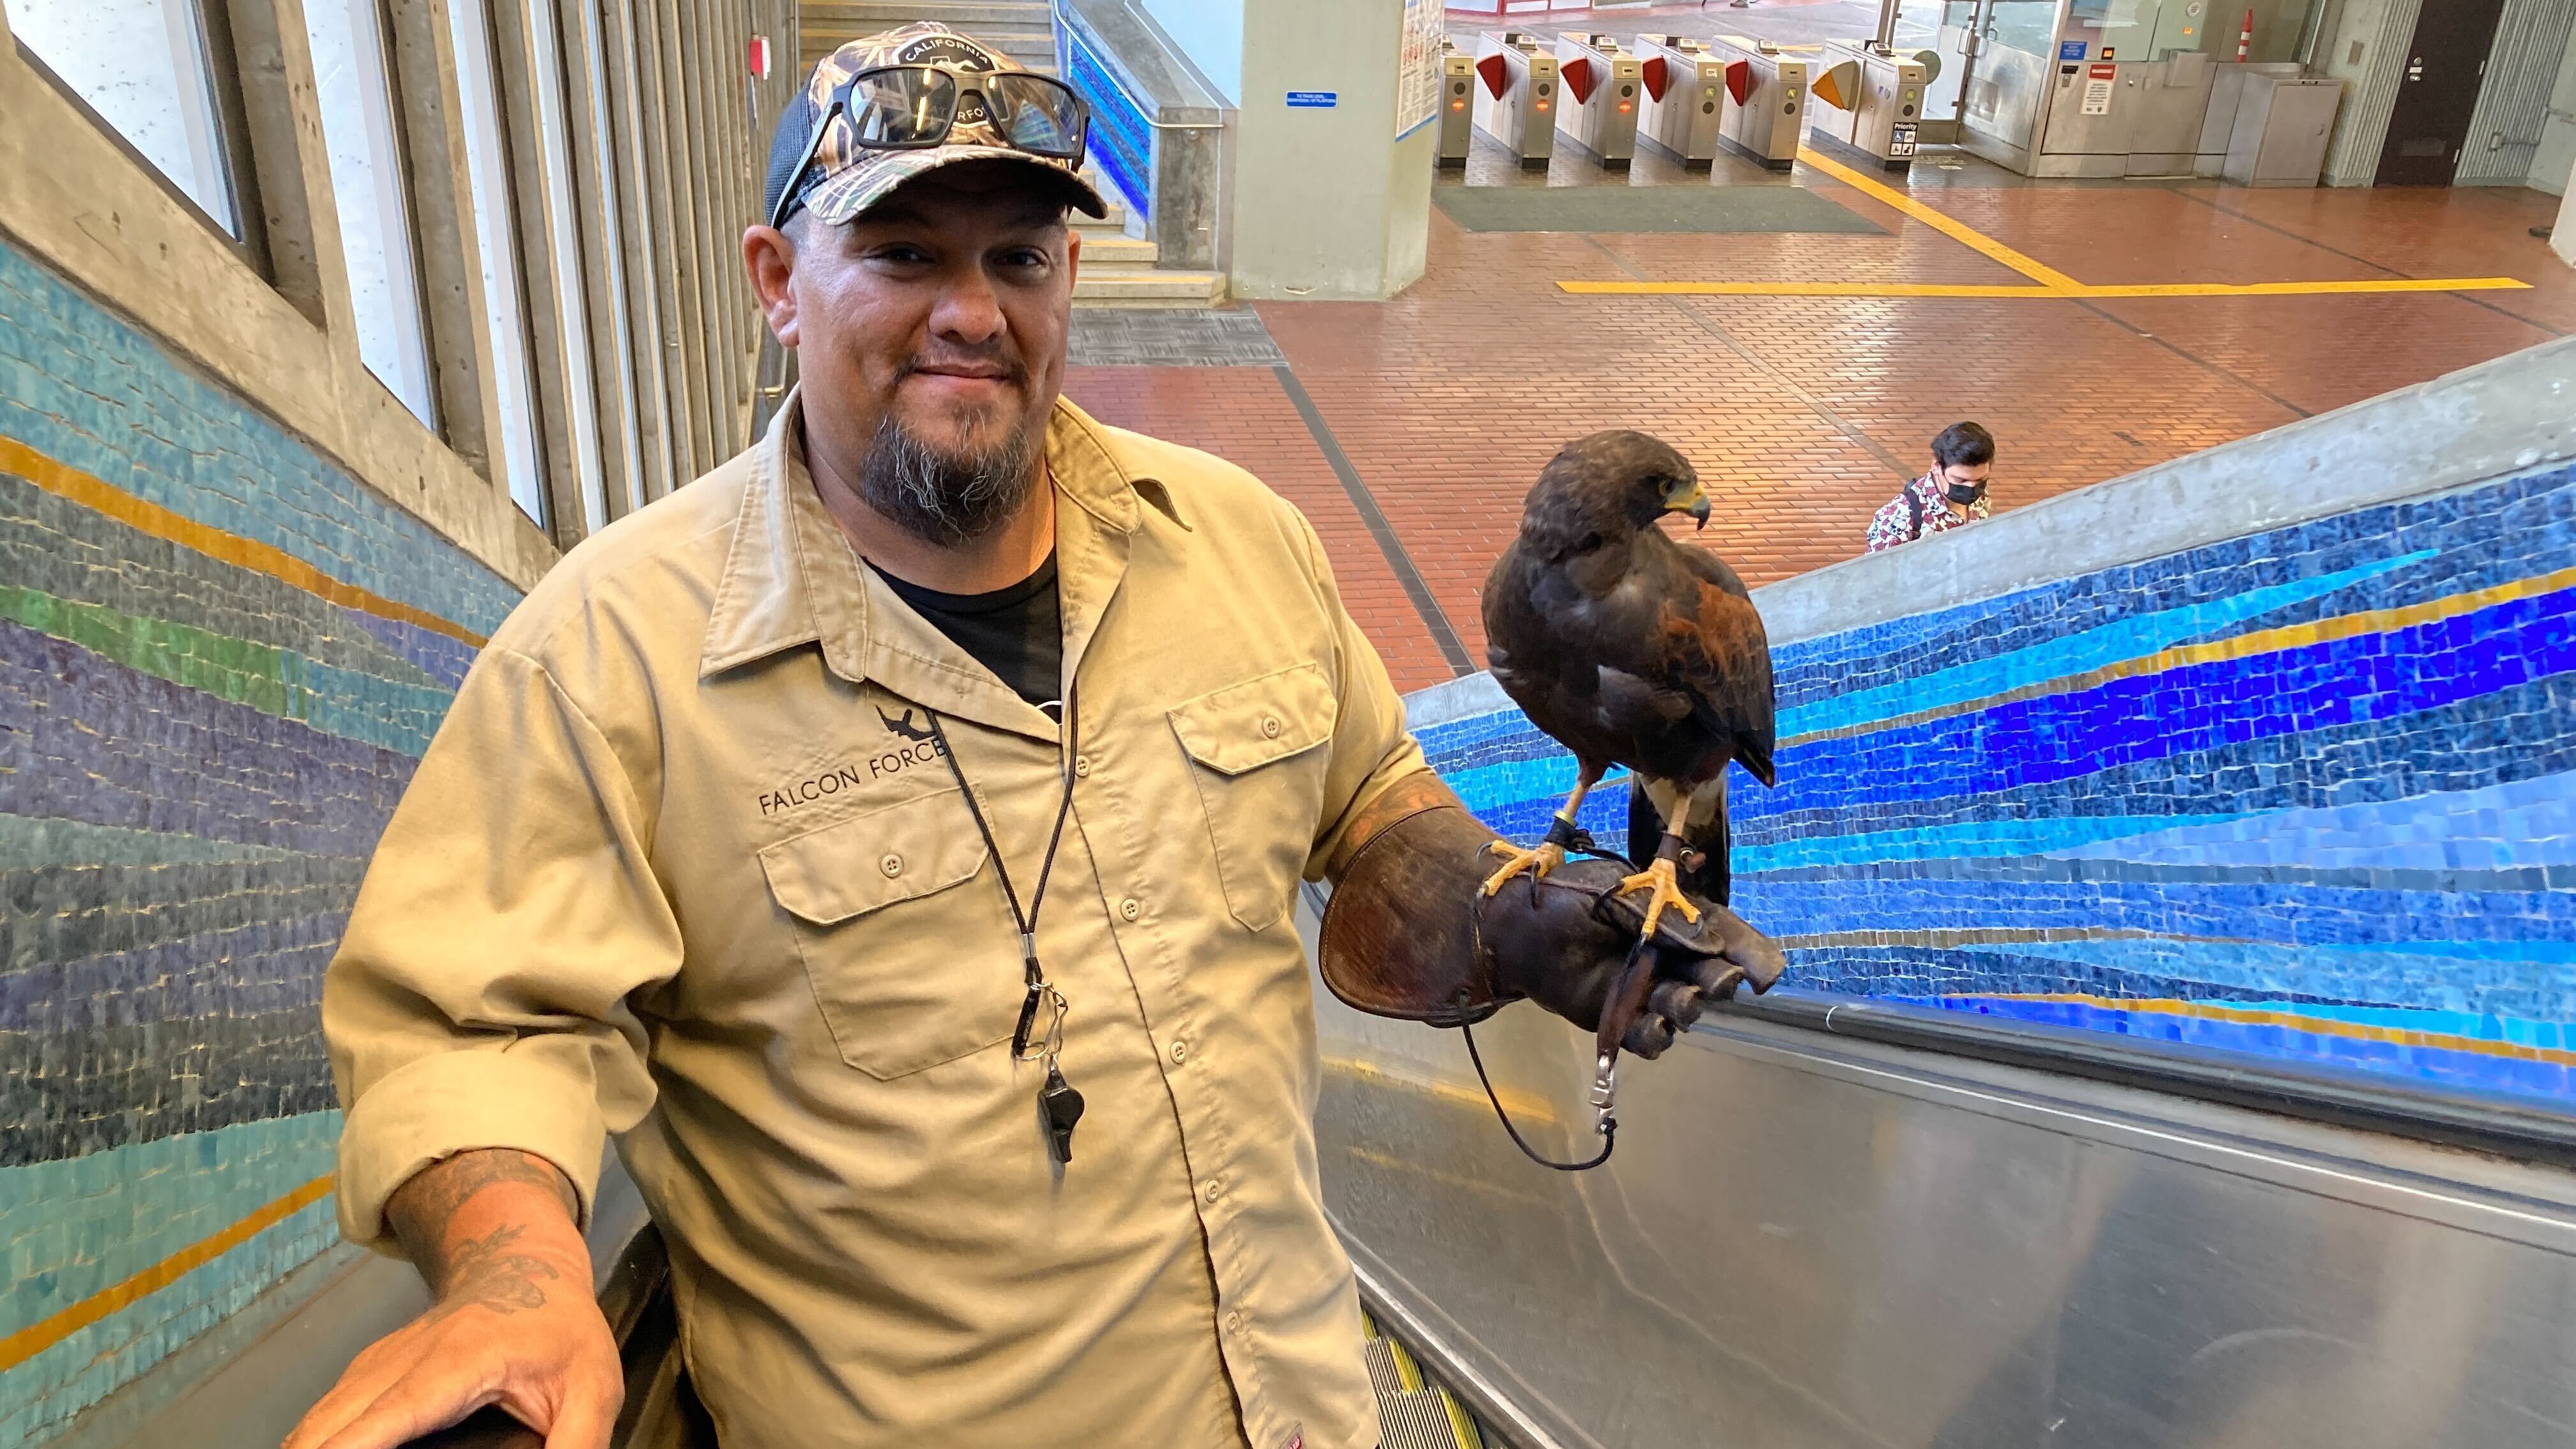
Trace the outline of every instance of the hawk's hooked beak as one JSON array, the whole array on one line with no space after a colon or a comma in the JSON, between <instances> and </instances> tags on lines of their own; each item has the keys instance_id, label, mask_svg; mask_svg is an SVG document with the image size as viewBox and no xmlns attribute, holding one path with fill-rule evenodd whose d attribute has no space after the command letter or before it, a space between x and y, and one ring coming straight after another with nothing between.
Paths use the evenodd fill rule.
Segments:
<instances>
[{"instance_id":1,"label":"hawk's hooked beak","mask_svg":"<svg viewBox=\"0 0 2576 1449\"><path fill-rule=\"evenodd\" d=\"M1711 506L1707 497L1695 479L1675 480L1663 499L1665 511L1686 513L1692 517L1697 528L1703 531L1711 514Z\"/></svg>"}]
</instances>

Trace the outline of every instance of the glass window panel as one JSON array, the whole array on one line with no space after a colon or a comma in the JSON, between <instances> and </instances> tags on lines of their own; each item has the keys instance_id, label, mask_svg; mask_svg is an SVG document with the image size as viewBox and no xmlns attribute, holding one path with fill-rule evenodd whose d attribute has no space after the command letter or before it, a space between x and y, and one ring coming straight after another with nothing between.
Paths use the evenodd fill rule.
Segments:
<instances>
[{"instance_id":1,"label":"glass window panel","mask_svg":"<svg viewBox=\"0 0 2576 1449\"><path fill-rule=\"evenodd\" d=\"M197 206L237 239L243 234L227 164L205 34L194 0L8 0L9 25L16 42L31 52Z\"/></svg>"},{"instance_id":2,"label":"glass window panel","mask_svg":"<svg viewBox=\"0 0 2576 1449\"><path fill-rule=\"evenodd\" d=\"M2052 60L2055 53L2054 34L2057 0L1991 0L1988 34L1996 44Z\"/></svg>"},{"instance_id":3,"label":"glass window panel","mask_svg":"<svg viewBox=\"0 0 2576 1449\"><path fill-rule=\"evenodd\" d=\"M436 426L425 325L386 48L376 0L308 0L305 11L327 152L363 361L422 421Z\"/></svg>"},{"instance_id":4,"label":"glass window panel","mask_svg":"<svg viewBox=\"0 0 2576 1449\"><path fill-rule=\"evenodd\" d=\"M557 301L572 415L571 432L586 532L596 532L607 524L605 481L597 441L598 411L592 376L592 351L581 269L560 49L554 0L530 0L529 24L535 47L535 99L550 209L547 225L558 276Z\"/></svg>"},{"instance_id":5,"label":"glass window panel","mask_svg":"<svg viewBox=\"0 0 2576 1449\"><path fill-rule=\"evenodd\" d=\"M486 0L450 0L449 13L453 32L469 178L474 203L502 433L499 459L511 497L533 521L545 523L545 495L539 459L526 304L521 285L515 221Z\"/></svg>"},{"instance_id":6,"label":"glass window panel","mask_svg":"<svg viewBox=\"0 0 2576 1449\"><path fill-rule=\"evenodd\" d=\"M616 138L634 129L611 121L605 78L607 58L596 5L580 5L592 65L589 81L593 111L603 129L601 190L604 200L604 246L607 282L615 324L613 337L620 395L612 401L626 442L627 476L624 486L629 510L643 506L645 473L635 401L635 359L625 271L618 183L621 162ZM640 176L640 170L629 169L628 175Z\"/></svg>"}]
</instances>

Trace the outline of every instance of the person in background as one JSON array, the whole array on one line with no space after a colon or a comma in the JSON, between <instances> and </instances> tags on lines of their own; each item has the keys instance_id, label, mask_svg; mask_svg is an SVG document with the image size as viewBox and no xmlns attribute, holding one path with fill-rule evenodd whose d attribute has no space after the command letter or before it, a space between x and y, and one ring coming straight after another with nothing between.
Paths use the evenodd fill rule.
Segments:
<instances>
[{"instance_id":1,"label":"person in background","mask_svg":"<svg viewBox=\"0 0 2576 1449\"><path fill-rule=\"evenodd\" d=\"M1990 432L1973 421L1959 421L1944 429L1932 442L1933 466L1876 513L1868 531L1866 552L1874 553L1991 516L1986 489L1996 448Z\"/></svg>"}]
</instances>

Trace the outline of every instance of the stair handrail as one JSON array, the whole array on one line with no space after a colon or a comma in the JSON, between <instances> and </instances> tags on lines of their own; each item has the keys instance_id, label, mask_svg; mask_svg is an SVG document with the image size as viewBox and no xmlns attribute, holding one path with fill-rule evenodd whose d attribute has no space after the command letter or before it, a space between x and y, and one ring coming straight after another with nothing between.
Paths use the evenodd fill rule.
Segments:
<instances>
[{"instance_id":1,"label":"stair handrail","mask_svg":"<svg viewBox=\"0 0 2576 1449\"><path fill-rule=\"evenodd\" d=\"M1146 106L1135 93L1123 73L1123 68L1085 39L1079 27L1069 23L1068 13L1059 0L1050 0L1051 20L1059 32L1067 36L1090 56L1148 127L1157 130L1223 130L1224 122L1165 122L1152 119Z\"/></svg>"}]
</instances>

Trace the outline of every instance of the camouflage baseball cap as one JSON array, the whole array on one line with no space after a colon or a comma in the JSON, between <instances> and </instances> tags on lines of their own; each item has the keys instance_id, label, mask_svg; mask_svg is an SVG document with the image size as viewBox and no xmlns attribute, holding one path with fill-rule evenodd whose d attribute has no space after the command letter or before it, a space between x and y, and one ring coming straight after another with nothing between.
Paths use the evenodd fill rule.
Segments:
<instances>
[{"instance_id":1,"label":"camouflage baseball cap","mask_svg":"<svg viewBox=\"0 0 2576 1449\"><path fill-rule=\"evenodd\" d=\"M1080 158L1044 156L1010 143L997 117L1008 105L977 90L972 77L979 74L1031 73L1014 59L942 24L923 21L847 42L817 64L801 94L784 110L774 134L766 190L767 218L782 220L800 206L828 225L846 222L883 200L905 182L941 167L965 161L1010 160L1043 170L1054 190L1070 204L1095 217L1106 216L1108 205L1079 172ZM948 138L934 146L895 150L859 144L859 127L846 108L836 112L833 103L851 77L888 66L933 66L960 73L962 90ZM1078 148L1080 130L1070 138Z\"/></svg>"}]
</instances>

